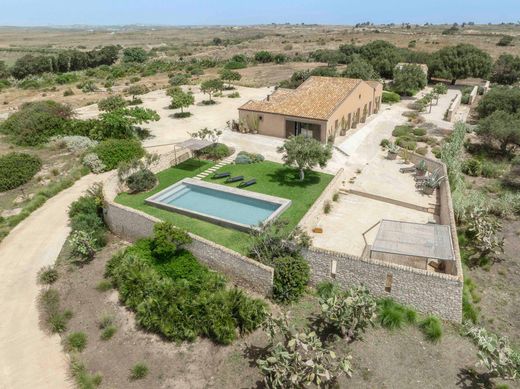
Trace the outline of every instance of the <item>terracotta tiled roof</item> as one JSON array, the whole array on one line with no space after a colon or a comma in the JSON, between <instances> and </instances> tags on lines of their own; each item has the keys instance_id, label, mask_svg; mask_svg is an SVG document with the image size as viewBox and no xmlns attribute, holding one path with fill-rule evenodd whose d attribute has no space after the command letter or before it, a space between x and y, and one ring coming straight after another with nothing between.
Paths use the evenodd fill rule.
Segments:
<instances>
[{"instance_id":1,"label":"terracotta tiled roof","mask_svg":"<svg viewBox=\"0 0 520 389\"><path fill-rule=\"evenodd\" d=\"M260 101L250 101L246 103L238 109L281 114L290 116L303 117L320 120L327 120L333 113L339 104L359 85L364 82L363 80L337 77L325 77L313 76L308 79L295 90L279 89L267 99Z\"/></svg>"}]
</instances>

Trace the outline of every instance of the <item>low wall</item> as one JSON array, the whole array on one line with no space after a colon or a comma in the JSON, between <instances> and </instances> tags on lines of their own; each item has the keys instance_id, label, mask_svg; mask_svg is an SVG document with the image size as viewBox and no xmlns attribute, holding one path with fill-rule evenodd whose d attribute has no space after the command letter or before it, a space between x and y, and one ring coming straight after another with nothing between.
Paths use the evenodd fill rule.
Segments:
<instances>
[{"instance_id":1,"label":"low wall","mask_svg":"<svg viewBox=\"0 0 520 389\"><path fill-rule=\"evenodd\" d=\"M446 120L450 122L453 121L455 114L461 103L461 96L462 95L458 94L457 95L452 101L447 111L446 118Z\"/></svg>"},{"instance_id":2,"label":"low wall","mask_svg":"<svg viewBox=\"0 0 520 389\"><path fill-rule=\"evenodd\" d=\"M302 229L311 229L317 226L319 219L323 213L323 209L324 205L327 200L332 201L333 193L338 190L344 177L344 170L345 169L341 168L327 186L318 198L302 218L298 224Z\"/></svg>"},{"instance_id":3,"label":"low wall","mask_svg":"<svg viewBox=\"0 0 520 389\"><path fill-rule=\"evenodd\" d=\"M266 296L271 294L273 285L274 269L244 256L220 245L190 233L193 241L187 248L203 263L209 267L226 275L236 284L252 290ZM103 190L104 200L104 219L111 231L124 239L131 241L151 236L154 224L161 220L138 210L118 204L113 201L120 190L116 172L104 184ZM154 171L161 168L155 166Z\"/></svg>"},{"instance_id":4,"label":"low wall","mask_svg":"<svg viewBox=\"0 0 520 389\"><path fill-rule=\"evenodd\" d=\"M375 295L381 297L390 297L404 304L411 305L419 311L425 313L432 313L446 320L462 322L462 281L459 277L427 271L367 258L362 258L316 248L311 248L303 254L311 268L312 280L313 284L326 280L338 283L342 288L347 288L353 285L363 284ZM386 292L389 277L391 280L390 290Z\"/></svg>"},{"instance_id":5,"label":"low wall","mask_svg":"<svg viewBox=\"0 0 520 389\"><path fill-rule=\"evenodd\" d=\"M457 230L451 194L451 190L449 182L447 178L448 174L446 165L440 161L431 159L409 151L408 158L412 163L417 164L422 160L424 160L429 172L433 172L440 169L440 175L447 177L441 183L437 191L439 204L439 219L441 225L449 225L455 257L455 266L452 273L462 279L463 275L461 258L460 253L460 249L458 241Z\"/></svg>"},{"instance_id":6,"label":"low wall","mask_svg":"<svg viewBox=\"0 0 520 389\"><path fill-rule=\"evenodd\" d=\"M478 86L474 86L470 94L468 104L471 105L474 103L476 98L478 94L478 90L479 88Z\"/></svg>"}]
</instances>

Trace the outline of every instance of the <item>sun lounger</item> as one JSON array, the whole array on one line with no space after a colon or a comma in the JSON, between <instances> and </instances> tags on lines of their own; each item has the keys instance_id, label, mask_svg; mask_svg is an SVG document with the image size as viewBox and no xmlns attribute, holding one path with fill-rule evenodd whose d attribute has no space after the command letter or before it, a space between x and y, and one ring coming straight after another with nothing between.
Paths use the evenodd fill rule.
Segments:
<instances>
[{"instance_id":1,"label":"sun lounger","mask_svg":"<svg viewBox=\"0 0 520 389\"><path fill-rule=\"evenodd\" d=\"M254 184L256 184L256 179L253 179L246 181L239 184L240 189L241 188L244 188L250 186Z\"/></svg>"},{"instance_id":2,"label":"sun lounger","mask_svg":"<svg viewBox=\"0 0 520 389\"><path fill-rule=\"evenodd\" d=\"M231 177L226 179L225 182L226 183L235 183L233 182L243 181L244 179L244 177L242 176L234 176L236 177Z\"/></svg>"},{"instance_id":3,"label":"sun lounger","mask_svg":"<svg viewBox=\"0 0 520 389\"><path fill-rule=\"evenodd\" d=\"M214 175L213 175L212 179L218 179L223 178L230 177L231 173L227 172L222 172L224 173L218 173Z\"/></svg>"}]
</instances>

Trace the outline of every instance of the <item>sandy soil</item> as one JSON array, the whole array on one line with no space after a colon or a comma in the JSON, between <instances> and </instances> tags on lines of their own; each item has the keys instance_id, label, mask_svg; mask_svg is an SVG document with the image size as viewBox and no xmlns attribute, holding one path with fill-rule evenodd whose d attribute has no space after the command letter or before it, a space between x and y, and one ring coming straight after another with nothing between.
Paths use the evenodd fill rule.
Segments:
<instances>
[{"instance_id":1,"label":"sandy soil","mask_svg":"<svg viewBox=\"0 0 520 389\"><path fill-rule=\"evenodd\" d=\"M74 310L74 317L69 323L69 331L84 331L88 337L88 346L79 356L91 372L99 372L103 377L103 388L252 388L262 387L261 380L255 361L262 353L266 343L266 336L260 331L241 339L231 346L218 346L207 340L202 339L190 344L174 344L136 328L133 314L120 305L115 291L99 292L94 287L103 278L104 264L124 243L112 237L108 246L89 265L71 270L65 264L66 256L61 257L60 278L55 285L62 293L64 305ZM353 358L354 372L352 379L342 378L338 387L368 388L446 388L467 387L484 388L468 372L476 363L476 351L468 339L459 336L456 328L445 323L443 337L440 343L432 344L424 340L422 333L414 326L392 332L379 328L370 329L364 339L350 344L340 341L334 343L333 348L340 355L351 354ZM300 303L286 307L297 327L306 324L317 310L316 298L308 295ZM99 318L105 314L114 315L118 330L111 340L105 341L100 340ZM145 362L151 370L143 381L129 381L129 370L136 362Z\"/></svg>"}]
</instances>

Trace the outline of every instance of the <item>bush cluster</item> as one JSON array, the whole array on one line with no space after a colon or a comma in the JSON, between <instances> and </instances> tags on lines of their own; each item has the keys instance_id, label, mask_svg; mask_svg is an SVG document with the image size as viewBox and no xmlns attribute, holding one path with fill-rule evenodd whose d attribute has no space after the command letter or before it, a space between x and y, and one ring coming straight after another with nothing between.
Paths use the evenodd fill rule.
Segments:
<instances>
[{"instance_id":1,"label":"bush cluster","mask_svg":"<svg viewBox=\"0 0 520 389\"><path fill-rule=\"evenodd\" d=\"M206 336L218 343L228 344L235 340L238 334L251 332L258 327L265 318L266 306L261 300L251 299L238 289L226 289L226 283L223 277L199 263L193 255L181 247L186 241L186 233L178 230L173 241L162 233L156 234L153 238L141 240L126 250L113 257L107 264L106 273L119 291L121 301L136 312L136 318L140 326L147 330L158 333L173 341L193 341L199 336ZM159 232L162 227L155 227L155 233ZM164 230L172 230L169 226Z\"/></svg>"},{"instance_id":2,"label":"bush cluster","mask_svg":"<svg viewBox=\"0 0 520 389\"><path fill-rule=\"evenodd\" d=\"M260 154L245 152L247 151L240 151L234 161L237 164L248 164L261 162L265 160L264 156Z\"/></svg>"},{"instance_id":3,"label":"bush cluster","mask_svg":"<svg viewBox=\"0 0 520 389\"><path fill-rule=\"evenodd\" d=\"M208 159L215 160L219 160L228 157L232 152L230 148L226 145L222 143L216 143L209 146L199 151L200 156Z\"/></svg>"},{"instance_id":4,"label":"bush cluster","mask_svg":"<svg viewBox=\"0 0 520 389\"><path fill-rule=\"evenodd\" d=\"M382 96L382 102L384 103L388 103L390 104L395 103L400 101L400 97L397 93L389 91L383 91Z\"/></svg>"},{"instance_id":5,"label":"bush cluster","mask_svg":"<svg viewBox=\"0 0 520 389\"><path fill-rule=\"evenodd\" d=\"M79 233L88 236L90 244L92 245L91 250L95 250L105 246L106 244L106 227L103 220L102 213L102 199L97 195L89 194L79 198L79 199L72 203L69 209L69 216L72 233Z\"/></svg>"},{"instance_id":6,"label":"bush cluster","mask_svg":"<svg viewBox=\"0 0 520 389\"><path fill-rule=\"evenodd\" d=\"M33 178L36 173L40 170L42 164L39 157L24 153L13 152L0 157L0 192L2 192L16 188L26 183Z\"/></svg>"},{"instance_id":7,"label":"bush cluster","mask_svg":"<svg viewBox=\"0 0 520 389\"><path fill-rule=\"evenodd\" d=\"M106 170L116 169L120 162L128 162L134 159L142 158L145 154L145 152L140 142L134 139L108 139L101 142L94 148L94 152L105 166Z\"/></svg>"},{"instance_id":8,"label":"bush cluster","mask_svg":"<svg viewBox=\"0 0 520 389\"><path fill-rule=\"evenodd\" d=\"M18 111L10 115L0 126L0 131L8 136L13 143L24 146L34 146L46 142L51 136L64 134L67 122L72 116L72 112L71 108L48 99L47 101L31 102L23 104Z\"/></svg>"},{"instance_id":9,"label":"bush cluster","mask_svg":"<svg viewBox=\"0 0 520 389\"><path fill-rule=\"evenodd\" d=\"M126 179L126 183L128 187L132 193L137 193L147 191L153 188L157 184L157 179L155 175L148 169L142 169L132 174Z\"/></svg>"},{"instance_id":10,"label":"bush cluster","mask_svg":"<svg viewBox=\"0 0 520 389\"><path fill-rule=\"evenodd\" d=\"M44 321L52 333L63 333L67 328L67 324L73 315L71 311L62 309L60 302L60 297L59 292L55 289L49 288L51 289L46 289L40 294L39 303L43 313Z\"/></svg>"}]
</instances>

